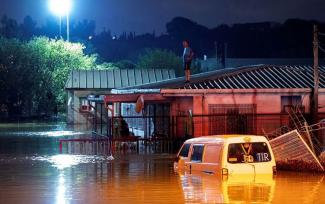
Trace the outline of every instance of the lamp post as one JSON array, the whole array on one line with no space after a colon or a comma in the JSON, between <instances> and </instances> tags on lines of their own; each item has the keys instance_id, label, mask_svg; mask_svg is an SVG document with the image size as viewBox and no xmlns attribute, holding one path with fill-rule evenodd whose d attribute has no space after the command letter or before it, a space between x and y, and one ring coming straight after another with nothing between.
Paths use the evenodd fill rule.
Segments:
<instances>
[{"instance_id":1,"label":"lamp post","mask_svg":"<svg viewBox=\"0 0 325 204\"><path fill-rule=\"evenodd\" d=\"M56 15L59 17L60 21L60 37L61 35L62 17L65 16L66 16L67 23L67 40L69 43L70 37L69 19L69 15L71 10L72 4L72 0L50 0L49 3L50 10Z\"/></svg>"}]
</instances>

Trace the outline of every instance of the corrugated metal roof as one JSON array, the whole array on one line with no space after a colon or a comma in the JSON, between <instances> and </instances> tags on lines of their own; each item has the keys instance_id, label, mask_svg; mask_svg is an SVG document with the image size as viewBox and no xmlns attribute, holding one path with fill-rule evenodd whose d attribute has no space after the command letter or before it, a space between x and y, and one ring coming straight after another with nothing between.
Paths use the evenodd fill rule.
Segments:
<instances>
[{"instance_id":1,"label":"corrugated metal roof","mask_svg":"<svg viewBox=\"0 0 325 204\"><path fill-rule=\"evenodd\" d=\"M158 82L162 80L166 80L175 78L175 71L171 69L117 69L113 70L73 70L70 74L65 87L67 89L115 89L133 86L136 86L148 83L154 83Z\"/></svg>"},{"instance_id":2,"label":"corrugated metal roof","mask_svg":"<svg viewBox=\"0 0 325 204\"><path fill-rule=\"evenodd\" d=\"M184 81L185 81L184 77L148 84L131 87L134 88L167 88L190 89L251 89L298 88L313 88L313 70L312 66L287 66L265 65L257 65L255 66L249 66L238 68L227 69L212 71L191 76L191 83L185 85ZM320 66L320 79L319 88L325 88L325 66Z\"/></svg>"},{"instance_id":3,"label":"corrugated metal roof","mask_svg":"<svg viewBox=\"0 0 325 204\"><path fill-rule=\"evenodd\" d=\"M260 66L256 67L242 69L227 73L217 76L213 79L210 79L194 82L182 87L185 89L254 89L259 88L263 89L272 88L313 88L313 68L310 66ZM320 69L320 88L325 88L325 68L323 65Z\"/></svg>"}]
</instances>

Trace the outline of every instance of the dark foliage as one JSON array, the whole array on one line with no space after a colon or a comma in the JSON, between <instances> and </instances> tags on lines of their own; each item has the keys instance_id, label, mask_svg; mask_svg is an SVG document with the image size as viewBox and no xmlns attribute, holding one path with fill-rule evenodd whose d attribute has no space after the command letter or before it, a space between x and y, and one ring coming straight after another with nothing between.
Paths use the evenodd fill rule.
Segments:
<instances>
[{"instance_id":1,"label":"dark foliage","mask_svg":"<svg viewBox=\"0 0 325 204\"><path fill-rule=\"evenodd\" d=\"M132 32L128 33L123 33L119 36L113 36L109 30L104 30L96 35L95 30L96 26L94 21L85 20L78 22L71 22L71 39L75 42L80 42L86 45L86 54L97 52L102 61L116 62L127 59L136 62L139 55L144 53L147 48L157 48L172 51L178 55L182 55L182 47L181 43L183 39L187 39L191 42L191 46L195 52L195 57L202 58L204 54L211 58L215 56L217 46L219 51L227 49L227 57L238 58L287 58L312 57L312 29L313 24L319 24L321 32L325 30L325 23L295 19L290 19L282 23L269 22L235 24L231 26L223 25L210 29L185 18L180 17L176 17L166 24L167 33L156 37L155 33L150 33L138 35ZM52 18L47 19L45 25L38 28L36 22L28 15L20 25L14 20L3 15L0 22L0 35L9 38L13 37L25 40L29 40L34 36L46 36L52 38L58 38L59 32L59 26L57 21ZM66 27L63 23L62 32Z\"/></svg>"}]
</instances>

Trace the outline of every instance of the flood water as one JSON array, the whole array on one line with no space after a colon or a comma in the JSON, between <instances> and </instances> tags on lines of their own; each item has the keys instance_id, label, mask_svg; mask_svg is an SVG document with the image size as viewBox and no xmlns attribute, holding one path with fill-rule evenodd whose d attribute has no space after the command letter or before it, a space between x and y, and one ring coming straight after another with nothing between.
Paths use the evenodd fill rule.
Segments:
<instances>
[{"instance_id":1,"label":"flood water","mask_svg":"<svg viewBox=\"0 0 325 204\"><path fill-rule=\"evenodd\" d=\"M113 158L108 155L74 154L59 154L59 139L66 138L75 138L86 137L88 133L79 128L69 128L63 123L52 124L48 123L28 123L26 124L0 124L0 203L110 203L253 203L325 203L325 183L323 174L298 173L290 172L280 172L274 177L267 177L221 178L209 175L185 175L173 172L173 161L174 155L163 153L151 153L131 151L115 153Z\"/></svg>"}]
</instances>

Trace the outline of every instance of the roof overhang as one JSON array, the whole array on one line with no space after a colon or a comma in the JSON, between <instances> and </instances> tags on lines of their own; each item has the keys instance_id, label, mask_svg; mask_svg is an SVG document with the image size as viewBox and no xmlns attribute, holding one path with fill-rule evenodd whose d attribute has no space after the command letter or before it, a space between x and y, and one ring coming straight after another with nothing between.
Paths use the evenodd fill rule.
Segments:
<instances>
[{"instance_id":1,"label":"roof overhang","mask_svg":"<svg viewBox=\"0 0 325 204\"><path fill-rule=\"evenodd\" d=\"M293 93L300 94L311 93L312 90L308 88L285 88L281 89L162 89L161 92L164 96L172 96L170 95L177 96L175 95L184 96L202 94L242 94L263 93ZM325 89L320 89L319 92L324 92L325 94Z\"/></svg>"},{"instance_id":2,"label":"roof overhang","mask_svg":"<svg viewBox=\"0 0 325 204\"><path fill-rule=\"evenodd\" d=\"M105 95L104 97L104 101L106 104L117 103L136 103L136 102L141 95L142 95L145 102L150 102L165 101L169 101L169 99L164 96L160 93L133 93L129 94L113 94Z\"/></svg>"}]
</instances>

